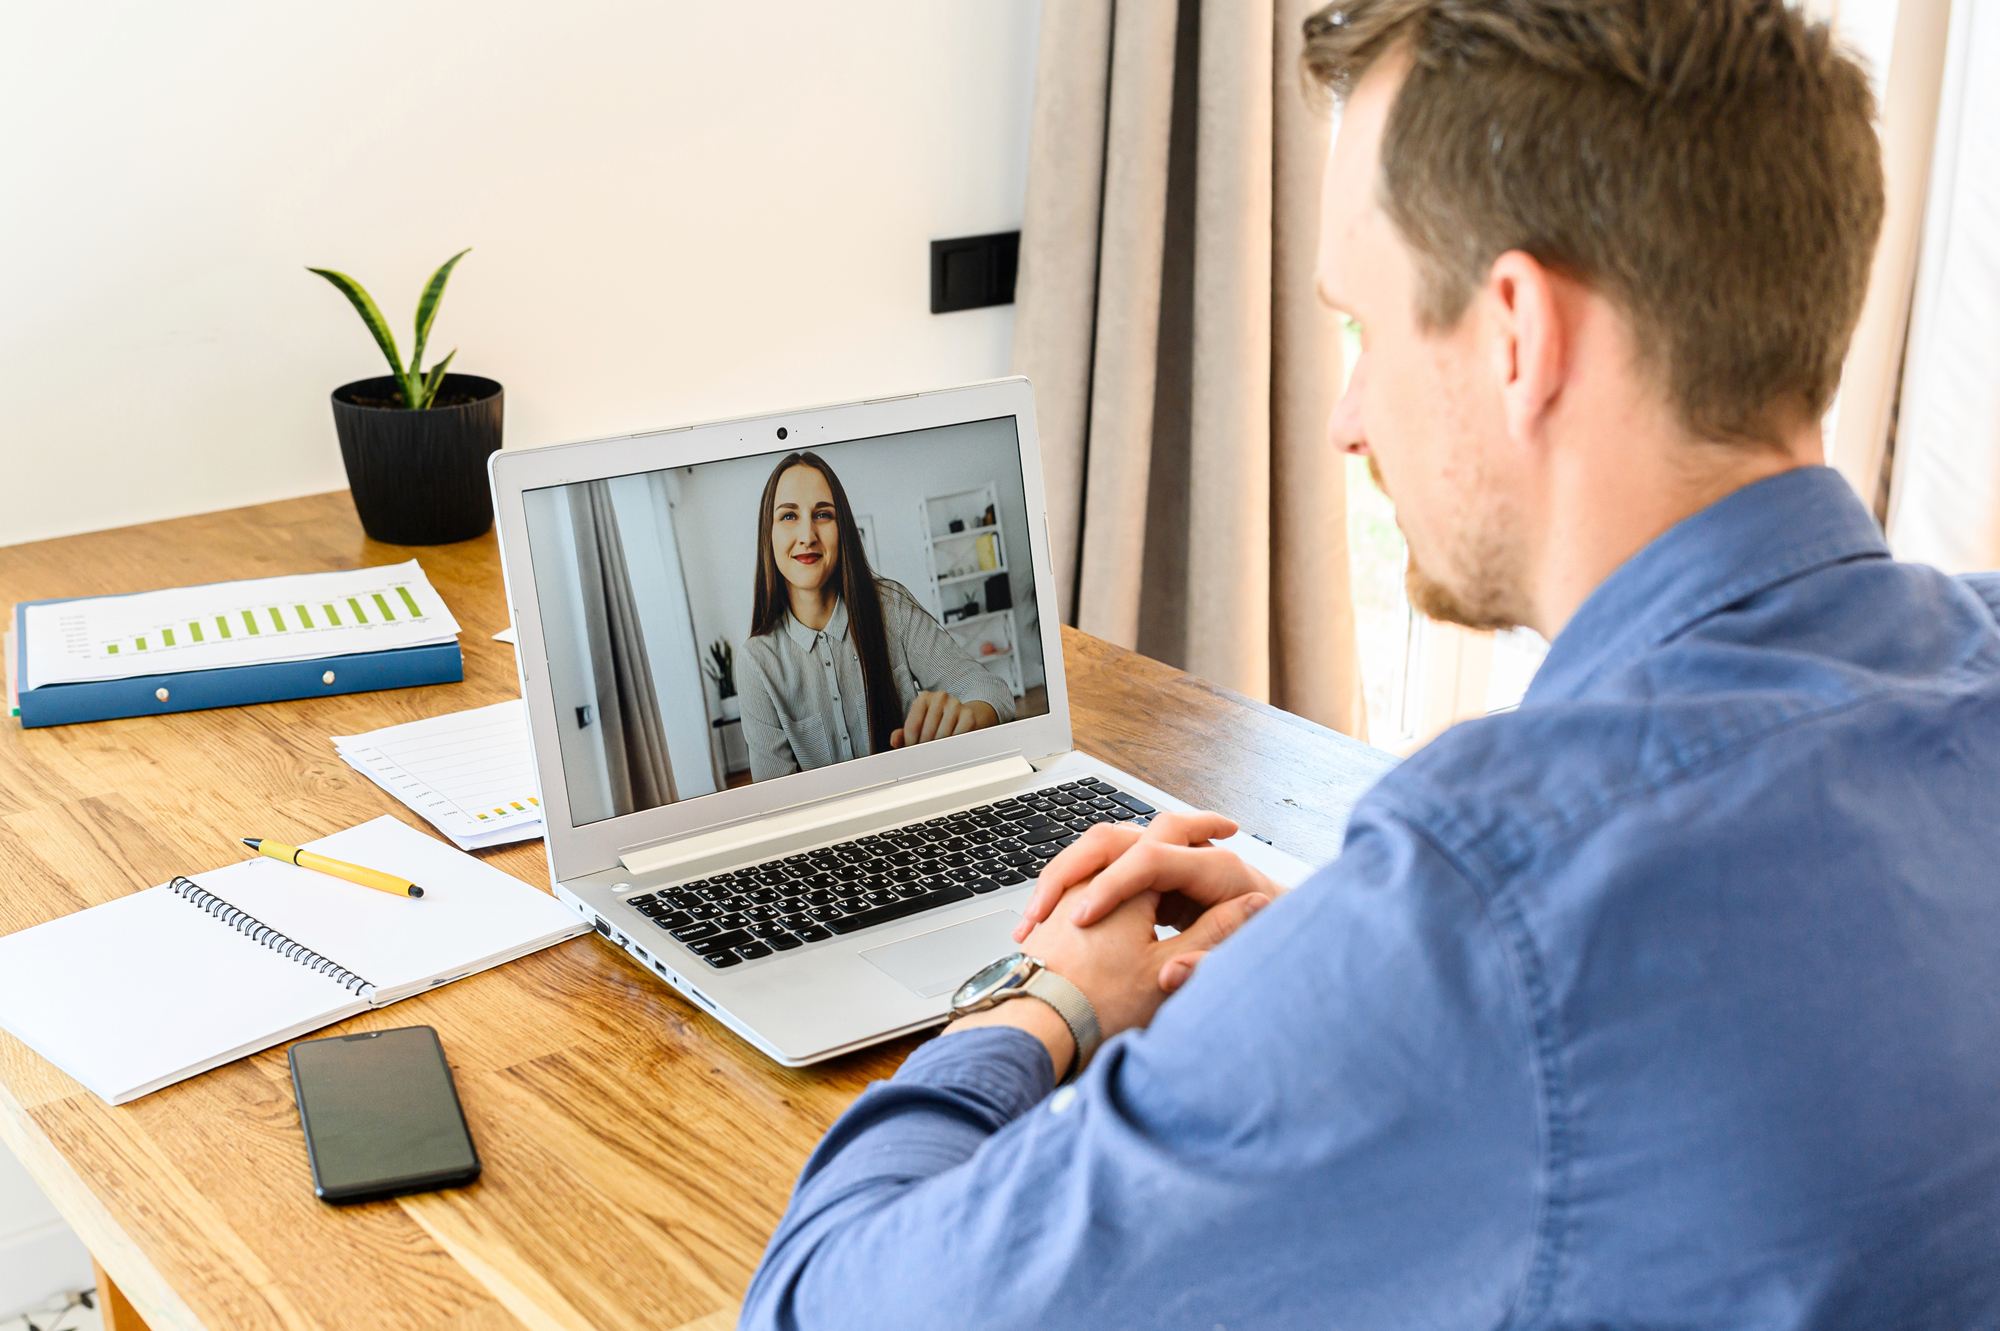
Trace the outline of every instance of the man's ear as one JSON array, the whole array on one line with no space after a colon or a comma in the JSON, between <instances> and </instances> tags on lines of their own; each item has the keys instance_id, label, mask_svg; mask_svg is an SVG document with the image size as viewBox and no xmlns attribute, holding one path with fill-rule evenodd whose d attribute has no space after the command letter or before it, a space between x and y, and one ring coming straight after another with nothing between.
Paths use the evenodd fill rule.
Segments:
<instances>
[{"instance_id":1,"label":"man's ear","mask_svg":"<svg viewBox=\"0 0 2000 1331\"><path fill-rule=\"evenodd\" d=\"M1568 361L1568 338L1552 275L1538 260L1516 249L1499 255L1489 271L1484 293L1493 325L1493 365L1509 436L1521 443L1539 442L1543 426L1562 389Z\"/></svg>"}]
</instances>

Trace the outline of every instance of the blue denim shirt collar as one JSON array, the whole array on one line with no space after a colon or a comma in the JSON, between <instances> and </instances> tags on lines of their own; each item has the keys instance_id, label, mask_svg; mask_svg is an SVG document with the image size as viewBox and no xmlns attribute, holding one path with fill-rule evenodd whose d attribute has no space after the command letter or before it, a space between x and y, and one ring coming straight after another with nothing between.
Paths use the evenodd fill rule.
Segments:
<instances>
[{"instance_id":1,"label":"blue denim shirt collar","mask_svg":"<svg viewBox=\"0 0 2000 1331\"><path fill-rule=\"evenodd\" d=\"M1792 469L1742 488L1676 524L1639 551L1595 589L1555 639L1521 706L1581 699L1612 672L1720 610L1803 573L1849 559L1890 555L1880 529L1839 473L1827 466Z\"/></svg>"}]
</instances>

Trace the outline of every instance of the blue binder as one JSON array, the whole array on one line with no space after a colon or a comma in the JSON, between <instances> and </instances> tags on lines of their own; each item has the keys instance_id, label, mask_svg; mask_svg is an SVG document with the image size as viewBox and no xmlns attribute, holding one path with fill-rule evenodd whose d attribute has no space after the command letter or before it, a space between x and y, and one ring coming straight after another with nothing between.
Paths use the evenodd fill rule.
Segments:
<instances>
[{"instance_id":1,"label":"blue binder","mask_svg":"<svg viewBox=\"0 0 2000 1331\"><path fill-rule=\"evenodd\" d=\"M443 643L304 660L140 676L113 680L52 684L18 691L19 719L23 728L39 727L462 681L462 653L456 640ZM24 602L16 605L16 681L24 679L27 660L26 608L51 602Z\"/></svg>"}]
</instances>

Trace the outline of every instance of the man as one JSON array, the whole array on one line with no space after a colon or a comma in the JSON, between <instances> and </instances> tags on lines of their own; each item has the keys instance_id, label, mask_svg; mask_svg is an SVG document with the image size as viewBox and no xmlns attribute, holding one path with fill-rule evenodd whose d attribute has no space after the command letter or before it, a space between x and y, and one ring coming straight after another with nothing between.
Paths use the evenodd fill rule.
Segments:
<instances>
[{"instance_id":1,"label":"man","mask_svg":"<svg viewBox=\"0 0 2000 1331\"><path fill-rule=\"evenodd\" d=\"M1026 996L961 1019L858 1101L813 1156L745 1302L752 1327L1964 1327L2000 1324L2000 578L1967 583L1889 559L1873 520L1822 460L1820 426L1860 304L1883 201L1867 84L1821 28L1770 0L1347 0L1308 23L1308 66L1347 103L1326 179L1321 289L1362 327L1364 354L1332 427L1336 443L1376 463L1409 540L1418 604L1464 624L1534 626L1553 646L1519 710L1453 728L1383 779L1355 810L1340 859L1288 896L1206 840L1230 827L1217 818L1164 819L1145 837L1099 828L1052 863L1024 920L1024 949L1086 996L1110 1042L1060 1091L1077 1043L1054 1007ZM1155 911L1188 931L1156 942Z\"/></svg>"}]
</instances>

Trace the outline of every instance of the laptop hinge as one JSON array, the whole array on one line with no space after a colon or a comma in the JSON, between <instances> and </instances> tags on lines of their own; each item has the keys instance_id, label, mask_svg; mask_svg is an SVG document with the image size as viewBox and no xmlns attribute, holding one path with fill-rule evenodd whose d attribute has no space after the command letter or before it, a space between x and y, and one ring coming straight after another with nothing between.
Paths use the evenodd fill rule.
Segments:
<instances>
[{"instance_id":1,"label":"laptop hinge","mask_svg":"<svg viewBox=\"0 0 2000 1331\"><path fill-rule=\"evenodd\" d=\"M620 863L630 874L651 874L703 862L719 865L747 858L754 847L775 851L811 845L895 823L932 807L961 802L985 788L1001 788L1034 775L1034 767L1019 754L943 773L860 792L850 797L775 813L721 829L621 852Z\"/></svg>"}]
</instances>

